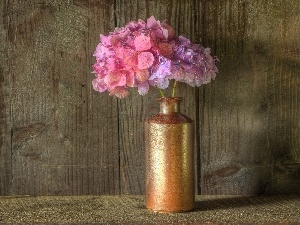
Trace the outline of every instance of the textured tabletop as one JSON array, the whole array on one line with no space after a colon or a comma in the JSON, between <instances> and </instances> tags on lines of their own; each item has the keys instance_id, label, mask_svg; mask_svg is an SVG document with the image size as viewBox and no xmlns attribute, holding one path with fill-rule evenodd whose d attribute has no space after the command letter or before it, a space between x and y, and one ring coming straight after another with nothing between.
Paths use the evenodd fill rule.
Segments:
<instances>
[{"instance_id":1,"label":"textured tabletop","mask_svg":"<svg viewBox=\"0 0 300 225\"><path fill-rule=\"evenodd\" d=\"M122 196L52 196L34 197L24 196L0 197L0 224L104 224L300 224L300 196L260 196L252 197L230 196L196 196L196 207L194 211L183 213L157 213L147 210L144 203L144 196L130 196L124 195Z\"/></svg>"}]
</instances>

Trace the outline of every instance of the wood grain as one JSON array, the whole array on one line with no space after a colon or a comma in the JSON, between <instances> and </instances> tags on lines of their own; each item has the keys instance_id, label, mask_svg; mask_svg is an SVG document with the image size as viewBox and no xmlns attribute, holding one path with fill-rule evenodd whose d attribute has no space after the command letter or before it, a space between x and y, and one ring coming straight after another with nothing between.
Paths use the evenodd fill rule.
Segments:
<instances>
[{"instance_id":1,"label":"wood grain","mask_svg":"<svg viewBox=\"0 0 300 225\"><path fill-rule=\"evenodd\" d=\"M0 3L0 195L8 195L10 190L11 182L11 146L10 123L10 107L9 98L10 94L9 91L9 82L7 78L7 74L9 69L7 58L8 50L7 46L5 43L6 37L7 39L7 34L5 30L5 22L6 24L5 15L5 9L4 4Z\"/></svg>"},{"instance_id":2,"label":"wood grain","mask_svg":"<svg viewBox=\"0 0 300 225\"><path fill-rule=\"evenodd\" d=\"M104 193L119 194L119 172L117 123L115 119L117 115L117 104L115 99L95 93L91 87L93 58L92 54L99 40L99 34L113 28L113 5L108 1L57 1L53 2L41 1L28 2L20 1L7 1L6 6L8 12L7 29L8 36L7 43L10 47L9 55L7 60L11 63L9 74L11 85L12 148L12 172L13 176L11 194L28 194L33 195L58 194L62 195L75 194L99 194Z\"/></svg>"},{"instance_id":3,"label":"wood grain","mask_svg":"<svg viewBox=\"0 0 300 225\"><path fill-rule=\"evenodd\" d=\"M201 92L200 116L202 176L201 180L202 194L250 194L273 193L299 193L300 176L299 157L299 96L300 92L299 83L299 43L300 6L298 1L291 1L286 4L275 4L275 1L231 1L201 1L201 24L205 24L201 30L207 44L215 50L220 59L220 72L216 81L212 84L205 86Z\"/></svg>"}]
</instances>

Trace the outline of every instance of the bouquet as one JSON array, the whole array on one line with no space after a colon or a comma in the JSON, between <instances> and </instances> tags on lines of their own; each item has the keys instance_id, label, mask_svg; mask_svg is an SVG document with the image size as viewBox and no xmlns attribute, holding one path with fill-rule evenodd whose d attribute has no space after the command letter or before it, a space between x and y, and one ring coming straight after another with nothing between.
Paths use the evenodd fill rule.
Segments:
<instances>
[{"instance_id":1,"label":"bouquet","mask_svg":"<svg viewBox=\"0 0 300 225\"><path fill-rule=\"evenodd\" d=\"M92 82L93 87L95 91L102 92L108 91L110 95L114 95L120 98L125 98L129 93L128 89L131 87L136 87L140 95L144 95L148 93L150 86L157 87L164 98L165 96L163 90L169 87L170 81L174 80L172 95L174 98L177 82L184 82L194 87L209 83L213 79L215 79L217 71L216 63L217 59L211 56L209 48L205 48L197 44L193 44L188 38L181 36L176 36L173 28L164 21L160 22L152 16L145 21L141 20L130 22L123 27L117 28L106 36L100 33L100 41L93 56L96 58L96 62L93 66L93 73L96 75Z\"/></svg>"}]
</instances>

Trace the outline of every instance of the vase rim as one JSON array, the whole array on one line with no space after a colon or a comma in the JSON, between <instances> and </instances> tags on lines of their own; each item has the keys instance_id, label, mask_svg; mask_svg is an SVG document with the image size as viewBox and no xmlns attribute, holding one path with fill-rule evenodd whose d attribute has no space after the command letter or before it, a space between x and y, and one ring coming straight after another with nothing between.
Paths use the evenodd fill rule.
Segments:
<instances>
[{"instance_id":1,"label":"vase rim","mask_svg":"<svg viewBox=\"0 0 300 225\"><path fill-rule=\"evenodd\" d=\"M182 101L183 98L181 97L161 97L157 98L158 103L159 102L166 101L172 101L173 100L178 101Z\"/></svg>"}]
</instances>

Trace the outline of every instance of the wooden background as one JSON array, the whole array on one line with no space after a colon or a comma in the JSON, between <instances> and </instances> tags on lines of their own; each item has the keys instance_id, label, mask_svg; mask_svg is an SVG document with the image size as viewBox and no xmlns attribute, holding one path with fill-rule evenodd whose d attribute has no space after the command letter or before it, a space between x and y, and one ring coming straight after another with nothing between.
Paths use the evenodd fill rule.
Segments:
<instances>
[{"instance_id":1,"label":"wooden background","mask_svg":"<svg viewBox=\"0 0 300 225\"><path fill-rule=\"evenodd\" d=\"M128 98L121 100L93 91L91 85L94 59L92 55L99 40L99 33L106 34L117 26L123 26L130 20L145 19L152 15L161 21L166 18L179 34L185 35L193 41L212 48L212 53L220 59L218 76L214 82L196 89L183 84L180 85L180 95L184 97L182 111L196 121L196 145L197 194L285 194L300 193L300 5L299 0L124 0L1 0L0 6L0 195L22 194L27 195L140 194L144 194L144 169L143 122L150 116L158 112L157 90L153 90L145 97L140 97L134 89Z\"/></svg>"}]
</instances>

